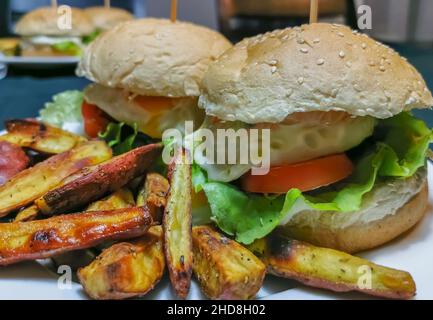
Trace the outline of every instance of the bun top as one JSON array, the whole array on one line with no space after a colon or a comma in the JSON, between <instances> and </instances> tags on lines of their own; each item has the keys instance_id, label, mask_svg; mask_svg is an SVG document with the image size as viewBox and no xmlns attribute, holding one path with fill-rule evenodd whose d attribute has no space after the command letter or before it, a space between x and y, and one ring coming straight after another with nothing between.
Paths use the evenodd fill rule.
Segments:
<instances>
[{"instance_id":1,"label":"bun top","mask_svg":"<svg viewBox=\"0 0 433 320\"><path fill-rule=\"evenodd\" d=\"M52 7L42 7L27 13L19 20L16 26L16 33L22 36L83 36L91 33L94 29L88 16L80 9L76 8L72 8L72 29L60 29L58 26L58 19L62 17L63 12L59 12Z\"/></svg>"},{"instance_id":2,"label":"bun top","mask_svg":"<svg viewBox=\"0 0 433 320\"><path fill-rule=\"evenodd\" d=\"M122 22L134 19L134 16L129 12L125 10L119 8L109 7L111 8L101 7L91 7L84 9L84 11L90 19L93 25L96 29L105 30L111 29L113 27Z\"/></svg>"},{"instance_id":3,"label":"bun top","mask_svg":"<svg viewBox=\"0 0 433 320\"><path fill-rule=\"evenodd\" d=\"M95 39L85 51L77 70L77 74L108 87L121 88L140 95L177 97L198 96L200 92L199 88L202 78L210 63L231 46L230 42L219 33L204 27L184 22L174 22L164 19L141 19L122 23L104 33Z\"/></svg>"},{"instance_id":4,"label":"bun top","mask_svg":"<svg viewBox=\"0 0 433 320\"><path fill-rule=\"evenodd\" d=\"M248 123L268 122L275 123L284 121L287 116L296 112L323 111L343 111L356 116L372 116L378 118L387 118L406 110L433 106L433 98L422 77L412 65L390 48L368 37L344 26L319 23L275 31L243 40L225 53L211 65L205 75L199 104L209 114L229 121L238 120Z\"/></svg>"}]
</instances>

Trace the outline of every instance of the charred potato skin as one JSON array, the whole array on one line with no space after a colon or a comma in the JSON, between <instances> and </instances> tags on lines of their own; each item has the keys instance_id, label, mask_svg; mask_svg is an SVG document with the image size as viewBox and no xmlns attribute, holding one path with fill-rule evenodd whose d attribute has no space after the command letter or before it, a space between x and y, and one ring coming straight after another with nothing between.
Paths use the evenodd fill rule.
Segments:
<instances>
[{"instance_id":1,"label":"charred potato skin","mask_svg":"<svg viewBox=\"0 0 433 320\"><path fill-rule=\"evenodd\" d=\"M64 180L61 184L38 199L34 201L44 215L52 215L61 212L65 212L72 210L96 200L111 192L115 191L121 188L134 178L143 174L147 168L158 155L160 152L161 144L153 144L134 149L129 152L113 158L103 163L90 167L84 168L78 172Z\"/></svg>"},{"instance_id":2,"label":"charred potato skin","mask_svg":"<svg viewBox=\"0 0 433 320\"><path fill-rule=\"evenodd\" d=\"M176 294L181 298L185 299L188 294L191 282L193 261L192 242L192 230L191 195L192 191L191 176L191 167L188 160L189 155L187 151L183 149L179 151L170 164L168 170L168 178L170 187L163 216L164 246L164 251L171 284Z\"/></svg>"},{"instance_id":3,"label":"charred potato skin","mask_svg":"<svg viewBox=\"0 0 433 320\"><path fill-rule=\"evenodd\" d=\"M339 292L359 291L373 296L396 299L410 299L416 294L416 287L411 275L407 272L384 267L346 253L326 248L321 248L299 241L280 236L273 236L265 240L258 240L263 242L255 248L255 253L259 255L265 263L270 274L296 280L307 285ZM358 285L360 267L368 267L372 275L372 288L363 288ZM257 249L260 245L262 249Z\"/></svg>"},{"instance_id":4,"label":"charred potato skin","mask_svg":"<svg viewBox=\"0 0 433 320\"><path fill-rule=\"evenodd\" d=\"M124 242L116 244L105 250L89 266L79 269L78 273L78 277L86 293L93 299L123 299L141 296L152 290L162 277L165 269L165 261L163 252L162 229L160 226L152 226L146 234L137 240L132 242Z\"/></svg>"},{"instance_id":5,"label":"charred potato skin","mask_svg":"<svg viewBox=\"0 0 433 320\"><path fill-rule=\"evenodd\" d=\"M4 223L0 224L0 265L7 265L21 261L45 258L65 252L92 247L104 240L139 236L145 233L153 221L146 207L138 207L125 209L108 211L78 213L59 216L37 221Z\"/></svg>"},{"instance_id":6,"label":"charred potato skin","mask_svg":"<svg viewBox=\"0 0 433 320\"><path fill-rule=\"evenodd\" d=\"M47 192L61 183L63 179L85 167L97 164L111 158L112 152L105 142L99 141L91 141L79 145L79 146L66 152L56 155L25 170L19 173L0 187L0 217L4 216L15 210L26 206Z\"/></svg>"},{"instance_id":7,"label":"charred potato skin","mask_svg":"<svg viewBox=\"0 0 433 320\"><path fill-rule=\"evenodd\" d=\"M194 273L196 276L204 293L211 299L226 300L238 299L242 300L254 298L256 294L261 288L266 272L266 267L254 254L241 245L217 232L211 226L199 226L193 228Z\"/></svg>"},{"instance_id":8,"label":"charred potato skin","mask_svg":"<svg viewBox=\"0 0 433 320\"><path fill-rule=\"evenodd\" d=\"M84 137L76 135L58 128L47 125L34 119L22 119L18 120L11 120L4 122L8 133L0 137L0 140L8 141L17 145L35 150L41 152L51 154L58 154L69 150L81 143L87 141Z\"/></svg>"},{"instance_id":9,"label":"charred potato skin","mask_svg":"<svg viewBox=\"0 0 433 320\"><path fill-rule=\"evenodd\" d=\"M137 198L137 205L147 205L152 216L155 221L161 221L162 217L162 210L166 205L167 196L169 191L170 186L168 180L160 174L151 172L147 174L143 187L139 191Z\"/></svg>"}]
</instances>

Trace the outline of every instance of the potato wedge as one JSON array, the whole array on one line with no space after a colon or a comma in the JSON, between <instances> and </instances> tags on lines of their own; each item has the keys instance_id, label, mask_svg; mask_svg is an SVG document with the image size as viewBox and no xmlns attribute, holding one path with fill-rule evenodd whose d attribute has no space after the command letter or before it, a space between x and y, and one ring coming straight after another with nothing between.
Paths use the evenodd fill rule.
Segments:
<instances>
[{"instance_id":1,"label":"potato wedge","mask_svg":"<svg viewBox=\"0 0 433 320\"><path fill-rule=\"evenodd\" d=\"M58 185L68 176L87 166L98 164L112 157L112 152L105 142L99 141L86 142L71 150L54 156L27 169L14 176L12 179L0 187L0 217L4 216L13 211L26 206Z\"/></svg>"},{"instance_id":2,"label":"potato wedge","mask_svg":"<svg viewBox=\"0 0 433 320\"><path fill-rule=\"evenodd\" d=\"M7 265L26 260L31 260L50 257L65 252L92 247L104 240L136 237L145 233L153 221L146 207L132 208L108 211L90 212L64 215L37 221L4 223L0 224L0 265Z\"/></svg>"},{"instance_id":3,"label":"potato wedge","mask_svg":"<svg viewBox=\"0 0 433 320\"><path fill-rule=\"evenodd\" d=\"M111 210L127 208L136 206L132 192L129 189L123 188L118 190L112 194L101 200L95 202L91 204L87 207L86 211L98 211ZM143 205L138 205L141 206Z\"/></svg>"},{"instance_id":4,"label":"potato wedge","mask_svg":"<svg viewBox=\"0 0 433 320\"><path fill-rule=\"evenodd\" d=\"M134 297L141 296L152 290L159 281L163 275L165 264L163 251L162 230L161 226L155 226L150 228L148 232L137 240L129 243L127 242L118 243L105 250L89 265L78 270L78 277L86 293L93 299L124 299Z\"/></svg>"},{"instance_id":5,"label":"potato wedge","mask_svg":"<svg viewBox=\"0 0 433 320\"><path fill-rule=\"evenodd\" d=\"M14 220L14 222L19 222L32 221L36 219L39 213L39 209L36 205L32 205L20 211L17 215Z\"/></svg>"},{"instance_id":6,"label":"potato wedge","mask_svg":"<svg viewBox=\"0 0 433 320\"><path fill-rule=\"evenodd\" d=\"M184 150L178 153L169 166L168 171L168 177L170 184L170 188L163 216L164 244L164 252L172 286L176 294L181 298L186 298L190 287L193 261L191 227L192 229L191 204L191 195L192 191L191 180L191 167L187 161L189 154Z\"/></svg>"},{"instance_id":7,"label":"potato wedge","mask_svg":"<svg viewBox=\"0 0 433 320\"><path fill-rule=\"evenodd\" d=\"M147 205L152 216L154 221L161 221L162 217L162 210L166 205L166 201L168 192L170 187L167 179L161 175L157 173L148 173L145 180L143 187L139 191L137 198L137 206Z\"/></svg>"},{"instance_id":8,"label":"potato wedge","mask_svg":"<svg viewBox=\"0 0 433 320\"><path fill-rule=\"evenodd\" d=\"M193 270L200 284L202 290L210 299L253 299L261 287L266 273L266 267L256 256L247 249L238 243L217 232L211 226L196 226L192 230L194 259Z\"/></svg>"},{"instance_id":9,"label":"potato wedge","mask_svg":"<svg viewBox=\"0 0 433 320\"><path fill-rule=\"evenodd\" d=\"M0 136L0 141L7 141L14 144L32 149L36 151L51 154L58 154L69 150L81 143L87 141L87 139L81 136L73 134L58 128L47 125L34 119L25 119L23 120L11 120L6 122L5 125L8 132L7 134Z\"/></svg>"},{"instance_id":10,"label":"potato wedge","mask_svg":"<svg viewBox=\"0 0 433 320\"><path fill-rule=\"evenodd\" d=\"M51 190L35 201L35 203L39 208L43 214L50 215L75 209L99 199L108 193L113 192L121 188L134 178L143 174L148 167L160 152L161 144L153 144L134 149L127 153L118 156L98 165L84 168L66 179L58 186Z\"/></svg>"},{"instance_id":11,"label":"potato wedge","mask_svg":"<svg viewBox=\"0 0 433 320\"><path fill-rule=\"evenodd\" d=\"M0 140L0 186L4 184L17 174L27 168L30 162L30 159L20 147L9 142Z\"/></svg>"},{"instance_id":12,"label":"potato wedge","mask_svg":"<svg viewBox=\"0 0 433 320\"><path fill-rule=\"evenodd\" d=\"M268 272L275 275L299 281L309 286L326 289L338 292L358 291L374 296L398 299L407 299L415 296L416 288L413 278L408 272L393 269L378 265L364 259L342 252L331 249L316 247L307 243L291 239L278 235L273 235L269 238L259 240L251 245L250 249L260 257L267 266Z\"/></svg>"}]
</instances>

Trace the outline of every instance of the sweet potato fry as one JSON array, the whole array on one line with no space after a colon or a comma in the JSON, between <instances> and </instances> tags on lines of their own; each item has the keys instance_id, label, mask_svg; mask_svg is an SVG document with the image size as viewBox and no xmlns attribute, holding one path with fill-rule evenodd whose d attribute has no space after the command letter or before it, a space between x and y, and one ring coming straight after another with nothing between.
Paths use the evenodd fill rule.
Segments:
<instances>
[{"instance_id":1,"label":"sweet potato fry","mask_svg":"<svg viewBox=\"0 0 433 320\"><path fill-rule=\"evenodd\" d=\"M28 166L30 161L29 158L22 149L18 146L8 142L0 140L0 186L4 184L14 176L23 170Z\"/></svg>"},{"instance_id":2,"label":"sweet potato fry","mask_svg":"<svg viewBox=\"0 0 433 320\"><path fill-rule=\"evenodd\" d=\"M123 188L118 190L112 194L101 200L95 202L89 205L86 211L96 211L111 210L127 208L135 206L135 203L132 192L129 189ZM137 206L142 206L141 204Z\"/></svg>"},{"instance_id":3,"label":"sweet potato fry","mask_svg":"<svg viewBox=\"0 0 433 320\"><path fill-rule=\"evenodd\" d=\"M0 224L0 265L7 265L26 260L31 260L48 257L65 252L92 247L104 240L136 237L145 233L153 221L146 207L132 208L108 211L90 212L64 215L37 221L4 223Z\"/></svg>"},{"instance_id":4,"label":"sweet potato fry","mask_svg":"<svg viewBox=\"0 0 433 320\"><path fill-rule=\"evenodd\" d=\"M279 235L274 235L269 238L259 240L252 244L250 249L260 257L267 266L268 272L275 275L296 280L310 286L326 289L338 292L358 291L374 296L399 299L407 299L415 296L416 288L411 275L407 272L381 266L355 256L328 248L320 248L300 241L289 239Z\"/></svg>"},{"instance_id":5,"label":"sweet potato fry","mask_svg":"<svg viewBox=\"0 0 433 320\"><path fill-rule=\"evenodd\" d=\"M256 256L243 246L217 232L211 226L197 226L192 229L194 260L193 269L203 291L210 299L249 299L254 298L261 286L266 272L266 267Z\"/></svg>"},{"instance_id":6,"label":"sweet potato fry","mask_svg":"<svg viewBox=\"0 0 433 320\"><path fill-rule=\"evenodd\" d=\"M191 180L191 168L188 161L188 153L184 150L178 153L169 166L168 171L168 176L170 184L170 188L163 217L164 243L164 252L172 286L175 292L179 297L184 298L188 295L191 279L193 261L192 246L192 238L191 195L192 191Z\"/></svg>"},{"instance_id":7,"label":"sweet potato fry","mask_svg":"<svg viewBox=\"0 0 433 320\"><path fill-rule=\"evenodd\" d=\"M17 215L14 220L14 222L20 222L31 221L35 220L39 213L39 210L37 206L36 205L32 205L20 211Z\"/></svg>"},{"instance_id":8,"label":"sweet potato fry","mask_svg":"<svg viewBox=\"0 0 433 320\"><path fill-rule=\"evenodd\" d=\"M147 205L152 216L154 221L161 221L162 215L162 210L166 205L166 200L169 189L170 188L168 180L164 177L157 173L148 173L145 180L143 187L139 191L137 198L137 206Z\"/></svg>"},{"instance_id":9,"label":"sweet potato fry","mask_svg":"<svg viewBox=\"0 0 433 320\"><path fill-rule=\"evenodd\" d=\"M86 142L71 150L54 156L27 169L16 175L6 183L0 187L0 217L4 216L13 211L26 206L62 182L63 179L70 175L87 166L97 164L111 158L111 150L103 141L91 141Z\"/></svg>"},{"instance_id":10,"label":"sweet potato fry","mask_svg":"<svg viewBox=\"0 0 433 320\"><path fill-rule=\"evenodd\" d=\"M127 242L118 243L105 250L89 265L78 270L78 277L86 293L93 299L124 299L134 297L141 296L152 290L162 277L164 271L165 265L163 250L162 231L161 226L155 226L150 228L148 232L137 240L129 243Z\"/></svg>"},{"instance_id":11,"label":"sweet potato fry","mask_svg":"<svg viewBox=\"0 0 433 320\"><path fill-rule=\"evenodd\" d=\"M84 137L70 133L61 129L47 125L34 119L26 119L22 120L10 120L5 123L8 133L4 135L0 136L0 141L7 141L22 147L26 147L41 152L51 154L58 154L69 150L75 147L79 144L86 141Z\"/></svg>"},{"instance_id":12,"label":"sweet potato fry","mask_svg":"<svg viewBox=\"0 0 433 320\"><path fill-rule=\"evenodd\" d=\"M159 144L153 144L134 149L127 153L118 156L98 165L84 168L66 179L58 186L51 190L35 201L41 212L47 215L51 215L62 212L66 212L75 209L99 199L108 193L113 192L121 188L134 178L143 174L148 167L159 154L161 145Z\"/></svg>"}]
</instances>

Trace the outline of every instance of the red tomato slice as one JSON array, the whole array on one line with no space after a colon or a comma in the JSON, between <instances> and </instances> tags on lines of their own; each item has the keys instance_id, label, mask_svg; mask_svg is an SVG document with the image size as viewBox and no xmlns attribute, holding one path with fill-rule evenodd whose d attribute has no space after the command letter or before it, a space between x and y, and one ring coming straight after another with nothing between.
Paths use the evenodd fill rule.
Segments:
<instances>
[{"instance_id":1,"label":"red tomato slice","mask_svg":"<svg viewBox=\"0 0 433 320\"><path fill-rule=\"evenodd\" d=\"M95 105L87 103L86 101L83 101L82 108L82 113L84 121L84 126L85 132L88 136L92 138L96 138L100 132L104 131L110 121L104 111L103 111Z\"/></svg>"},{"instance_id":2,"label":"red tomato slice","mask_svg":"<svg viewBox=\"0 0 433 320\"><path fill-rule=\"evenodd\" d=\"M337 154L299 163L287 165L271 167L269 173L265 175L251 175L251 172L244 175L241 179L242 186L245 191L257 193L285 193L291 189L296 188L302 191L308 191L337 182L349 176L353 170L353 165L349 158L344 154Z\"/></svg>"}]
</instances>

